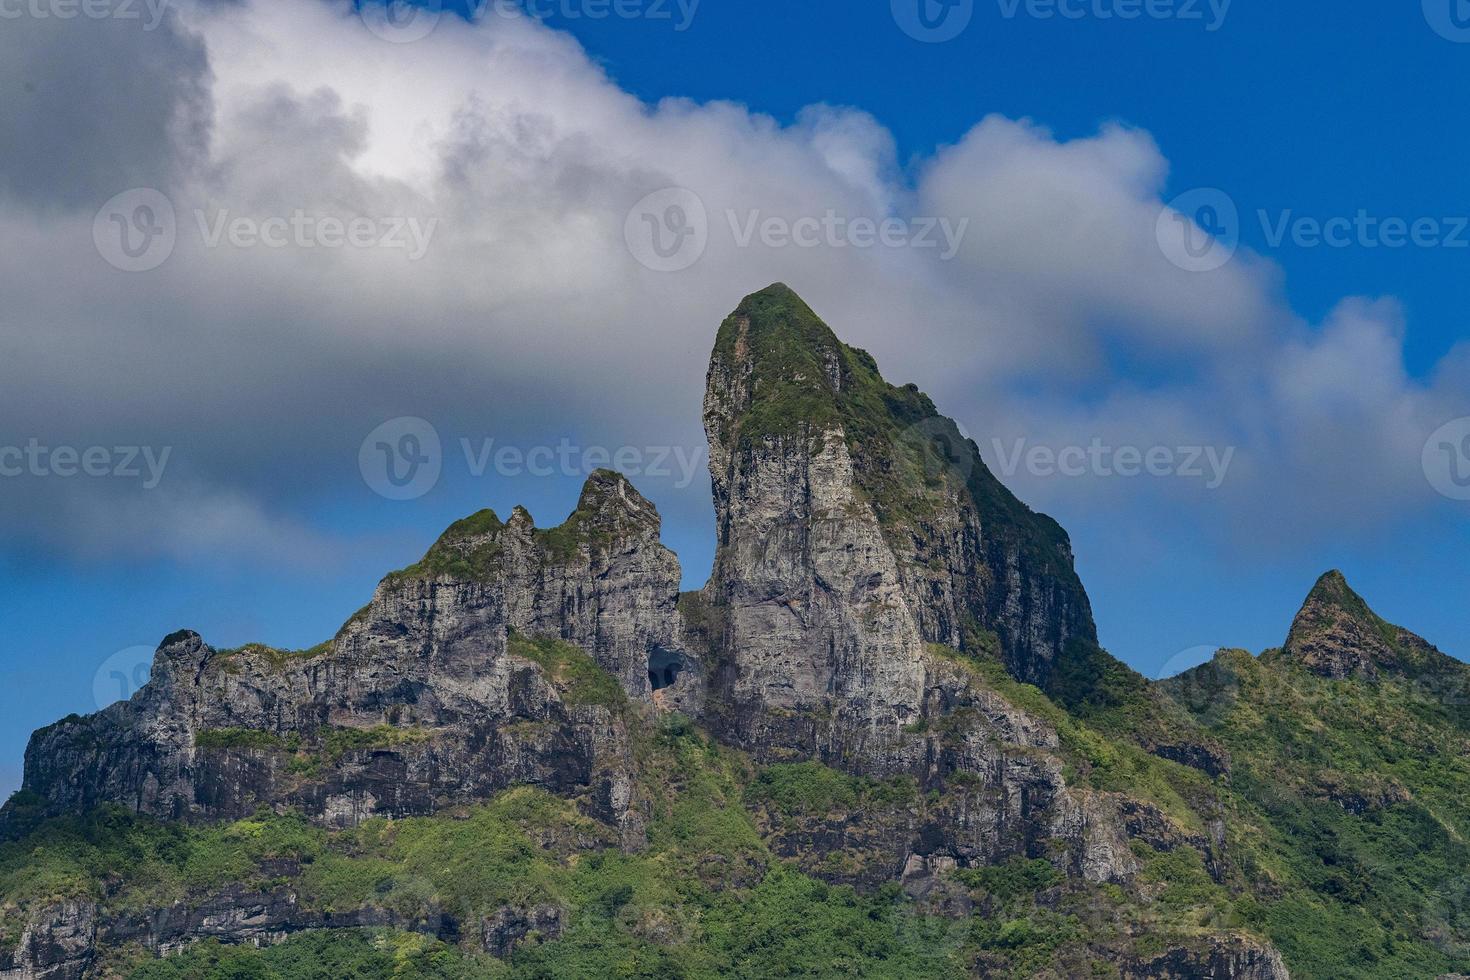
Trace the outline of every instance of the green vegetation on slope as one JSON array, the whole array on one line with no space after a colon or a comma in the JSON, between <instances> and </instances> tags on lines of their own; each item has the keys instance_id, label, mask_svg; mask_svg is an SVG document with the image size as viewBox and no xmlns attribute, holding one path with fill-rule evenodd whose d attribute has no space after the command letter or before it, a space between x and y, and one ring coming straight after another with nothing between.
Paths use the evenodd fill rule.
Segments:
<instances>
[{"instance_id":1,"label":"green vegetation on slope","mask_svg":"<svg viewBox=\"0 0 1470 980\"><path fill-rule=\"evenodd\" d=\"M956 871L953 886L975 903L975 916L937 916L890 885L865 894L806 875L773 856L747 803L811 819L917 805L912 782L857 779L812 763L755 768L745 756L714 743L677 715L636 738L648 818L646 849L625 853L615 831L580 814L573 804L530 787L509 790L487 803L425 818L370 820L353 829L328 831L289 814L269 813L215 827L163 824L113 808L33 824L27 834L0 844L0 917L6 944L15 942L28 910L71 897L89 897L110 914L197 903L230 884L264 892L288 888L302 911L340 916L374 907L440 935L454 922L458 946L400 932L350 932L302 935L272 950L229 949L209 942L157 963L135 949L110 952L144 978L379 976L520 977L960 977L980 963L992 976L1031 977L1048 964L1066 977L1107 955L1145 955L1171 936L1186 939L1200 929L1199 903L1219 901L1219 895L1182 894L1180 915L1149 918L1147 893L1064 881L1048 860L1020 860L999 868ZM479 953L481 921L501 909L551 905L564 911L565 934L542 943L526 942L504 963ZM1199 870L1164 868L1156 877L1168 887L1187 889ZM1148 943L1131 934L1120 923L1153 923Z\"/></svg>"},{"instance_id":2,"label":"green vegetation on slope","mask_svg":"<svg viewBox=\"0 0 1470 980\"><path fill-rule=\"evenodd\" d=\"M884 782L845 774L816 762L772 765L763 770L747 792L747 798L753 802L769 803L782 812L795 815L816 816L849 811L862 806L903 804L916 800L918 792L914 781L908 777L898 777Z\"/></svg>"},{"instance_id":3,"label":"green vegetation on slope","mask_svg":"<svg viewBox=\"0 0 1470 980\"><path fill-rule=\"evenodd\" d=\"M933 947L931 932L892 891L866 896L801 875L774 861L740 802L752 770L743 758L716 746L677 720L643 739L653 793L647 850L624 854L611 830L577 813L572 804L531 788L511 789L487 804L428 818L371 820L352 830L327 831L290 816L270 814L211 828L163 824L112 809L46 822L26 836L0 845L0 901L9 943L16 941L25 908L78 895L101 901L108 911L140 910L196 900L232 882L257 890L290 887L303 909L337 913L375 906L421 922L427 911L458 923L474 946L482 918L500 908L550 904L568 911L567 931L559 940L521 949L508 964L404 934L358 933L302 936L274 950L253 951L204 944L162 962L140 962L135 976L149 978L377 976L574 977L858 976L919 978L961 975L954 950ZM283 863L300 870L283 878ZM323 973L325 963L348 971Z\"/></svg>"},{"instance_id":4,"label":"green vegetation on slope","mask_svg":"<svg viewBox=\"0 0 1470 980\"><path fill-rule=\"evenodd\" d=\"M510 629L507 641L507 652L539 665L562 694L564 702L571 706L595 704L617 711L626 711L629 701L619 682L601 668L591 656L580 648L556 638L544 637L529 638Z\"/></svg>"},{"instance_id":5,"label":"green vegetation on slope","mask_svg":"<svg viewBox=\"0 0 1470 980\"><path fill-rule=\"evenodd\" d=\"M268 951L203 944L158 962L134 947L107 951L111 967L143 978L306 977L769 977L1105 976L1119 961L1145 962L1175 946L1238 931L1270 938L1297 978L1417 978L1470 970L1470 671L1428 656L1417 673L1331 680L1274 651L1258 659L1234 650L1171 681L1149 685L1123 675L1081 713L1067 711L1037 688L1014 680L980 642L974 654L935 646L929 652L969 671L978 684L1055 728L1069 784L1151 803L1171 820L1173 840L1131 844L1141 871L1127 884L1088 884L1064 877L1045 842L994 867L956 867L921 901L902 896L893 884L861 891L817 879L864 880L840 860L824 866L821 841L861 838L864 827L918 828L984 785L975 774L923 790L910 779L866 780L809 761L757 768L748 757L714 743L677 714L652 723L584 652L559 641L510 635L511 653L542 668L572 704L601 705L620 713L633 736L647 846L624 850L621 834L535 787L513 788L482 805L409 820L374 819L350 830L328 831L291 814L267 812L214 827L159 823L112 808L43 820L40 800L18 793L6 808L8 838L0 842L0 948L15 946L31 913L69 898L92 900L113 917L206 902L228 886L290 895L304 913L342 917L377 908L410 931L340 931L302 935ZM309 741L236 728L199 732L199 748L294 752L304 759L423 741L428 731L384 726L367 730L325 729ZM564 933L526 940L505 962L479 952L484 920L502 909L560 909ZM1225 765L1218 779L1150 752L1164 747L1207 746Z\"/></svg>"},{"instance_id":6,"label":"green vegetation on slope","mask_svg":"<svg viewBox=\"0 0 1470 980\"><path fill-rule=\"evenodd\" d=\"M1256 659L1241 651L1225 651L1210 663L1160 685L1180 704L1188 707L1204 731L1227 747L1233 768L1221 795L1227 806L1226 827L1236 862L1254 897L1243 905L1250 921L1275 940L1297 978L1421 978L1470 967L1470 808L1470 717L1463 699L1452 694L1470 675L1470 669L1455 664L1439 682L1394 677L1336 680L1321 677L1273 654Z\"/></svg>"},{"instance_id":7,"label":"green vegetation on slope","mask_svg":"<svg viewBox=\"0 0 1470 980\"><path fill-rule=\"evenodd\" d=\"M487 508L451 524L418 563L388 575L389 580L424 578L446 575L465 580L485 579L494 573L501 550L498 536L505 526L493 510Z\"/></svg>"}]
</instances>

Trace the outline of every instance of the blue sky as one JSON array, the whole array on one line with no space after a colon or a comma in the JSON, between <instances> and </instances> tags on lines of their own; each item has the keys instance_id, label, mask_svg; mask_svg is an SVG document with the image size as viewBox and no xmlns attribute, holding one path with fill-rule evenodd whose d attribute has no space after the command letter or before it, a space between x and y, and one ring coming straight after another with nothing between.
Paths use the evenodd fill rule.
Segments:
<instances>
[{"instance_id":1,"label":"blue sky","mask_svg":"<svg viewBox=\"0 0 1470 980\"><path fill-rule=\"evenodd\" d=\"M191 312L215 330L161 341L165 360L182 349L221 369L130 389L114 376L134 372L126 333L66 352L62 318L106 319L81 303L66 311L65 288L0 321L0 351L55 353L25 370L48 384L8 411L15 427L0 443L119 441L103 422L147 401L172 425L235 396L249 425L209 443L136 423L136 442L179 442L179 467L238 505L200 515L166 548L113 530L131 520L143 492L123 486L115 510L48 506L72 488L7 477L12 515L0 553L0 659L7 679L0 722L0 791L15 788L28 732L69 712L95 710L97 677L180 626L196 629L218 647L259 640L291 648L321 641L366 600L381 573L414 561L447 523L480 507L526 503L544 526L572 509L580 482L573 475L476 477L457 455L459 438L517 444L698 442L698 386L719 314L771 278L788 278L846 338L874 349L892 382L916 381L975 435L993 468L991 400L962 356L974 346L953 331L932 345L908 342L859 317L845 330L841 294L824 275L761 261L656 281L684 329L643 337L631 326L610 327L614 341L651 359L593 379L570 367L580 340L567 326L603 315L594 273L582 302L489 350L483 386L444 367L468 356L483 309L526 317L533 300L445 296L464 275L440 282L443 359L415 360L409 382L363 393L340 351L289 329L297 314L287 289L237 317L230 311L253 287L190 298L133 295L136 279L108 280L118 302ZM1470 247L1320 247L1272 241L1268 227L1283 216L1435 219L1448 232L1470 209L1470 136L1459 108L1470 94L1470 45L1442 38L1416 3L1291 4L1236 0L1215 31L1207 3L1200 20L1098 18L1116 4L1089 2L1080 20L1006 15L999 1L976 2L969 27L947 43L920 43L897 28L889 5L703 0L684 32L661 20L550 16L548 27L571 34L612 85L652 106L665 98L734 102L795 132L813 104L860 109L891 135L892 186L909 192L983 119L994 114L1046 128L1046 147L1090 140L1113 123L1147 135L1168 167L1161 199L1203 186L1223 189L1241 211L1240 236L1264 291L1300 320L1300 344L1327 330L1344 297L1392 297L1407 391L1442 384L1435 405L1453 402L1455 384L1443 385L1470 308ZM1106 646L1149 674L1195 647L1276 645L1317 573L1338 566L1379 611L1460 656L1470 656L1469 503L1439 498L1424 481L1358 499L1354 407L1342 412L1341 445L1320 445L1321 480L1281 479L1281 527L1255 504L1228 507L1205 493L1170 494L1151 512L1122 480L1084 496L1021 480L1016 490L1053 513L1070 531ZM1095 324L1110 369L1052 386L1036 364L1003 385L1017 405L1066 404L1063 417L1129 393L1178 387L1214 368L1209 356L1179 361ZM383 499L364 486L356 453L371 425L399 415L432 416L446 445L445 474L431 493L408 504ZM702 583L712 556L712 518L704 476L634 479L659 506L690 588ZM109 190L150 182L128 174L92 187L35 190L18 144L0 127L0 173L12 172L2 209L64 226L73 207L87 225ZM194 20L225 87L240 72L228 30ZM256 506L273 521L256 549L214 529ZM366 352L408 329L366 310L350 351ZM310 394L291 417L247 397L256 381ZM301 96L301 133L326 131L351 112ZM99 143L83 155L163 170L182 165ZM197 61L185 29L139 40L147 52L167 42L180 65ZM61 374L62 356L105 358L113 342L116 368L102 384L94 367ZM1249 351L1249 356L1290 364L1291 341ZM346 107L369 86L345 75L334 86ZM633 302L606 302L611 322L637 324ZM282 152L296 178L309 185L319 161L296 162ZM245 462L190 464L189 448ZM245 130L241 114L219 112L217 131ZM1295 535L1315 510L1333 515L1323 528ZM1273 458L1262 449L1255 477L1269 485ZM940 305L915 284L914 309ZM57 43L90 44L80 27ZM85 132L85 118L66 118L67 131ZM1375 356L1367 341L1346 356ZM296 441L309 414L313 437Z\"/></svg>"}]
</instances>

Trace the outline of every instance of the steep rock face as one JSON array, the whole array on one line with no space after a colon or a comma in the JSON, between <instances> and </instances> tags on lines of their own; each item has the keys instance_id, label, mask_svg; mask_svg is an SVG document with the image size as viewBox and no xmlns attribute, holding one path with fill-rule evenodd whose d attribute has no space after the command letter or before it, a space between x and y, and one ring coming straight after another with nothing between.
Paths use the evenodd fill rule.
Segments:
<instances>
[{"instance_id":1,"label":"steep rock face","mask_svg":"<svg viewBox=\"0 0 1470 980\"><path fill-rule=\"evenodd\" d=\"M716 685L729 716L725 727L740 741L751 746L821 746L825 758L911 769L913 748L899 733L920 719L929 682L920 653L927 642L1001 659L1017 679L1045 685L1070 645L1096 646L1090 607L1073 570L1067 537L1055 523L1026 509L992 477L975 450L917 389L888 386L867 353L847 347L785 286L778 285L746 298L719 331L709 370L704 409L717 521L717 556L707 596L722 617Z\"/></svg>"},{"instance_id":2,"label":"steep rock face","mask_svg":"<svg viewBox=\"0 0 1470 980\"><path fill-rule=\"evenodd\" d=\"M505 524L487 511L453 525L419 564L383 579L372 601L324 647L294 654L254 646L221 653L187 630L167 638L156 655L150 682L132 699L85 718L73 716L35 734L26 752L25 786L60 810L112 802L162 818L238 817L263 804L295 806L330 825L351 824L371 814L423 814L456 802L484 798L512 784L527 783L586 798L588 810L637 834L627 727L628 698L649 699L649 653L675 650L679 569L675 557L658 543L657 512L619 475L601 472L589 479L576 512L561 527L539 532L521 509ZM588 653L622 685L600 686Z\"/></svg>"},{"instance_id":3,"label":"steep rock face","mask_svg":"<svg viewBox=\"0 0 1470 980\"><path fill-rule=\"evenodd\" d=\"M1077 789L1066 784L1056 730L981 685L955 661L928 651L921 658L926 694L918 709L919 724L900 734L901 758L919 758L918 767L900 775L895 784L913 787L906 793L856 793L843 809L811 813L789 812L770 800L758 805L758 817L774 849L813 875L837 883L871 886L898 879L914 894L924 894L944 873L955 868L982 867L1019 857L1047 857L1069 877L1094 882L1127 880L1138 868L1129 846L1128 811L1138 805L1117 796ZM808 723L820 733L822 721Z\"/></svg>"},{"instance_id":4,"label":"steep rock face","mask_svg":"<svg viewBox=\"0 0 1470 980\"><path fill-rule=\"evenodd\" d=\"M90 902L65 902L38 911L27 927L20 943L13 950L0 950L0 980L76 980L95 975L98 949L141 948L160 956L184 949L204 939L230 944L273 945L297 933L313 929L389 928L428 935L450 942L457 940L462 924L430 908L420 915L406 916L375 905L329 913L302 908L294 891L284 885L265 892L234 885L194 903L178 903L144 912L105 914Z\"/></svg>"},{"instance_id":5,"label":"steep rock face","mask_svg":"<svg viewBox=\"0 0 1470 980\"><path fill-rule=\"evenodd\" d=\"M4 980L80 980L94 955L97 929L95 905L82 902L66 902L41 910L31 919L14 949L0 949L0 977Z\"/></svg>"},{"instance_id":6,"label":"steep rock face","mask_svg":"<svg viewBox=\"0 0 1470 980\"><path fill-rule=\"evenodd\" d=\"M445 574L459 580L480 580L495 584L504 624L528 636L557 636L589 652L603 668L616 677L632 699L649 699L649 657L660 652L679 655L677 606L681 573L676 555L659 542L661 520L655 508L621 474L601 469L587 479L576 510L560 527L537 530L530 515L519 506L505 525L487 511L452 526L411 574Z\"/></svg>"},{"instance_id":7,"label":"steep rock face","mask_svg":"<svg viewBox=\"0 0 1470 980\"><path fill-rule=\"evenodd\" d=\"M1252 939L1240 937L1223 938L1212 937L1192 946L1180 946L1169 950L1149 961L1130 965L1122 974L1130 980L1193 980L1202 976L1219 980L1289 980L1290 975L1278 952L1270 946Z\"/></svg>"},{"instance_id":8,"label":"steep rock face","mask_svg":"<svg viewBox=\"0 0 1470 980\"><path fill-rule=\"evenodd\" d=\"M1320 577L1295 619L1280 656L1299 663L1314 673L1337 680L1350 677L1375 678L1382 674L1421 675L1457 669L1458 663L1415 634L1382 620L1350 586L1341 572L1333 570Z\"/></svg>"},{"instance_id":9,"label":"steep rock face","mask_svg":"<svg viewBox=\"0 0 1470 980\"><path fill-rule=\"evenodd\" d=\"M1090 612L1061 529L1009 496L920 392L886 385L868 354L847 347L784 285L747 297L719 331L711 360L704 406L717 524L716 564L702 599L708 618L706 721L725 739L768 761L819 760L847 771L877 778L910 775L925 789L966 784L952 811L929 819L901 813L867 824L823 828L789 846L794 853L838 839L854 843L873 857L853 880L879 875L924 879L945 869L1035 852L1043 837L1057 843L1070 873L1093 880L1122 880L1136 867L1113 802L1067 788L1049 727L1006 703L955 662L963 655L999 660L1020 679L1043 680L1070 642L1096 645Z\"/></svg>"}]
</instances>

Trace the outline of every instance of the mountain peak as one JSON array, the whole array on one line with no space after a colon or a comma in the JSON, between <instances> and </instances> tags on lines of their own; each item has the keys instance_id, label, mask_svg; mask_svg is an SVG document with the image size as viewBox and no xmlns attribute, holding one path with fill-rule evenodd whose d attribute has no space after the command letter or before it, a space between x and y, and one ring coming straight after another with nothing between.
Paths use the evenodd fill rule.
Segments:
<instances>
[{"instance_id":1,"label":"mountain peak","mask_svg":"<svg viewBox=\"0 0 1470 980\"><path fill-rule=\"evenodd\" d=\"M1361 596L1352 589L1341 571L1331 570L1318 579L1294 620L1282 653L1283 658L1298 662L1314 673L1336 679L1351 677L1377 678L1384 673L1404 673L1415 667L1429 666L1448 659L1419 637L1387 622L1375 613Z\"/></svg>"},{"instance_id":2,"label":"mountain peak","mask_svg":"<svg viewBox=\"0 0 1470 980\"><path fill-rule=\"evenodd\" d=\"M716 350L731 353L742 359L748 355L752 366L760 376L776 375L807 366L803 362L813 358L829 362L835 359L843 346L834 333L796 292L783 283L776 283L744 298L723 324L717 337Z\"/></svg>"},{"instance_id":3,"label":"mountain peak","mask_svg":"<svg viewBox=\"0 0 1470 980\"><path fill-rule=\"evenodd\" d=\"M719 329L710 362L704 406L719 538L714 582L734 592L786 597L774 601L790 614L789 596L806 588L837 591L868 611L845 617L859 623L876 608L895 609L894 590L908 597L883 641L891 651L931 644L997 652L1019 680L1045 684L1066 651L1074 650L1068 673L1093 677L1096 635L1085 593L1073 569L1069 542L1060 526L1019 502L986 468L974 444L914 385L895 386L884 380L872 355L846 344L788 285L777 283L744 298ZM821 623L814 612L804 622L816 634L803 649L860 648L872 637L848 635L842 616ZM810 582L801 585L773 542L789 542L791 554L809 565ZM831 548L843 533L848 543L827 555L810 543L816 536ZM752 621L746 641L757 647L767 626ZM858 553L868 562L856 571L848 564ZM850 585L832 584L851 574Z\"/></svg>"},{"instance_id":4,"label":"mountain peak","mask_svg":"<svg viewBox=\"0 0 1470 980\"><path fill-rule=\"evenodd\" d=\"M580 495L577 510L567 523L580 519L607 529L650 531L656 536L661 526L661 519L654 505L636 489L623 473L607 469L598 469L588 476Z\"/></svg>"}]
</instances>

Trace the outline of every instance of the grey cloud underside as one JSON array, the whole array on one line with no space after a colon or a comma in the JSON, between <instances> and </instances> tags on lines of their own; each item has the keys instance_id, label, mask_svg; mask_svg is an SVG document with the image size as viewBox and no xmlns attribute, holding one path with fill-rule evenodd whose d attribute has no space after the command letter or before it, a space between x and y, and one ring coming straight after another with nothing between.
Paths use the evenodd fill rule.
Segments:
<instances>
[{"instance_id":1,"label":"grey cloud underside","mask_svg":"<svg viewBox=\"0 0 1470 980\"><path fill-rule=\"evenodd\" d=\"M0 85L7 94L0 106L0 202L50 215L65 211L91 212L115 193L133 186L168 187L184 171L203 159L211 118L208 58L203 40L182 27L177 17L168 13L153 31L143 30L144 21L111 18L94 20L22 17L7 18L0 42Z\"/></svg>"}]
</instances>

